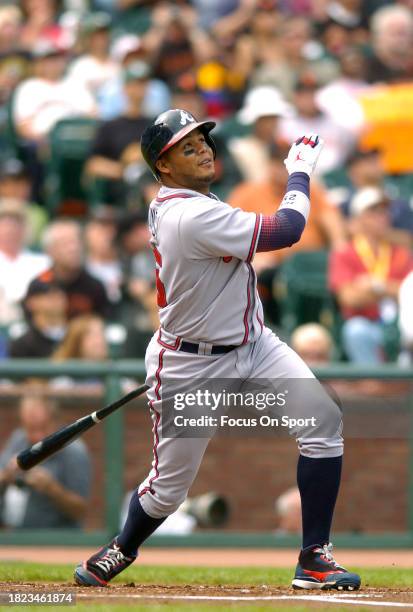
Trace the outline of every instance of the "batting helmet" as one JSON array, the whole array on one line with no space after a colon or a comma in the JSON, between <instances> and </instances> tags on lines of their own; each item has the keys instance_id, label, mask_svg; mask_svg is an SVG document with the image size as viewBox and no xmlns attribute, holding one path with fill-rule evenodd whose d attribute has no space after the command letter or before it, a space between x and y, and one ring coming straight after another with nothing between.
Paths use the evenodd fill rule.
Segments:
<instances>
[{"instance_id":1,"label":"batting helmet","mask_svg":"<svg viewBox=\"0 0 413 612\"><path fill-rule=\"evenodd\" d=\"M216 123L212 121L207 121L199 122L187 111L180 109L175 109L164 112L154 120L153 124L146 128L141 138L141 149L143 157L157 179L159 179L159 173L156 167L156 162L161 155L181 140L192 131L198 128L202 131L208 144L213 150L214 158L216 155L216 149L215 144L209 132L215 127Z\"/></svg>"}]
</instances>

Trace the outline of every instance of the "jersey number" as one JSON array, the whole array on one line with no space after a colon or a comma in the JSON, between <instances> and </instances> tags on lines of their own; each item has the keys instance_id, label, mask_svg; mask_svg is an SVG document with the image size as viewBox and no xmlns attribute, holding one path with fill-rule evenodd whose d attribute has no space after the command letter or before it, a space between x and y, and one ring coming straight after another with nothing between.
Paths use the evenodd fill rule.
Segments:
<instances>
[{"instance_id":1,"label":"jersey number","mask_svg":"<svg viewBox=\"0 0 413 612\"><path fill-rule=\"evenodd\" d=\"M160 278L160 269L162 266L162 259L161 255L156 247L153 247L154 254L156 263L156 268L155 272L156 276L157 299L157 303L160 308L164 308L167 304L165 287Z\"/></svg>"}]
</instances>

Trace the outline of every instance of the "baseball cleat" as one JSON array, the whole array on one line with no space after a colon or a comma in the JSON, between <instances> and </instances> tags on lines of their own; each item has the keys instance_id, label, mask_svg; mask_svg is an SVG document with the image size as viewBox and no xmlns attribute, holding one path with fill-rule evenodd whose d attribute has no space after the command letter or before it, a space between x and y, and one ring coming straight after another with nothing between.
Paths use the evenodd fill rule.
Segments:
<instances>
[{"instance_id":1,"label":"baseball cleat","mask_svg":"<svg viewBox=\"0 0 413 612\"><path fill-rule=\"evenodd\" d=\"M107 586L108 582L125 569L136 559L136 556L126 557L120 550L115 538L109 545L103 547L94 555L87 560L77 566L74 573L74 578L77 584L84 586L94 586L98 587Z\"/></svg>"},{"instance_id":2,"label":"baseball cleat","mask_svg":"<svg viewBox=\"0 0 413 612\"><path fill-rule=\"evenodd\" d=\"M344 568L338 565L333 556L332 551L333 546L330 542L330 544L310 546L301 551L292 585L296 589L315 589L328 590L335 589L341 591L351 591L358 590L361 583L361 579L357 574L349 572Z\"/></svg>"}]
</instances>

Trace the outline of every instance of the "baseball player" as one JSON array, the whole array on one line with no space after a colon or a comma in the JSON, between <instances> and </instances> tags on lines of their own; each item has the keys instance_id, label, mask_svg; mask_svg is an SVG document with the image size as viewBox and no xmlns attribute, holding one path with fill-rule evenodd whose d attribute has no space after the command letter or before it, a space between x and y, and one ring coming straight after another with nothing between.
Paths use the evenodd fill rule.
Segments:
<instances>
[{"instance_id":1,"label":"baseball player","mask_svg":"<svg viewBox=\"0 0 413 612\"><path fill-rule=\"evenodd\" d=\"M272 216L257 215L233 208L217 199L209 190L214 178L215 145L210 133L215 126L213 121L199 122L186 110L177 109L164 112L144 132L141 142L142 155L161 185L157 198L150 204L149 219L152 246L155 258L160 327L147 347L146 364L149 404L153 421L154 442L152 470L132 497L126 522L120 534L75 570L75 579L80 585L97 586L105 585L135 560L140 546L166 518L182 504L196 475L209 440L205 438L162 437L162 396L167 380L222 379L274 379L281 378L312 379L313 374L297 354L264 325L262 306L257 292L256 277L251 263L256 252L286 248L299 240L310 212L309 183L323 144L317 135L304 136L293 144L285 161L289 176L285 196ZM331 403L328 416L333 426L327 438L298 437L299 455L297 477L302 507L303 542L293 582L294 588L356 590L360 585L360 577L337 564L333 557L330 541L330 529L340 481L343 447L341 432L341 413L336 405Z\"/></svg>"}]
</instances>

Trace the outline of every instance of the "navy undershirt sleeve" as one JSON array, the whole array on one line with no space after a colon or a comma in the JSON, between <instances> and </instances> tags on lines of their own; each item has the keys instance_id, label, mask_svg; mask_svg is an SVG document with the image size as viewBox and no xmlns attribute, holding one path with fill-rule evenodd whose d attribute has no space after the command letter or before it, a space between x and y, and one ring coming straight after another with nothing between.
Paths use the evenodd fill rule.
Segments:
<instances>
[{"instance_id":1,"label":"navy undershirt sleeve","mask_svg":"<svg viewBox=\"0 0 413 612\"><path fill-rule=\"evenodd\" d=\"M273 216L265 215L262 216L261 228L256 251L263 252L277 250L290 246L299 241L305 226L306 222L304 215L292 208L286 206L278 210ZM303 172L298 172L290 175L287 185L287 196L289 191L299 191L309 198L309 176Z\"/></svg>"}]
</instances>

